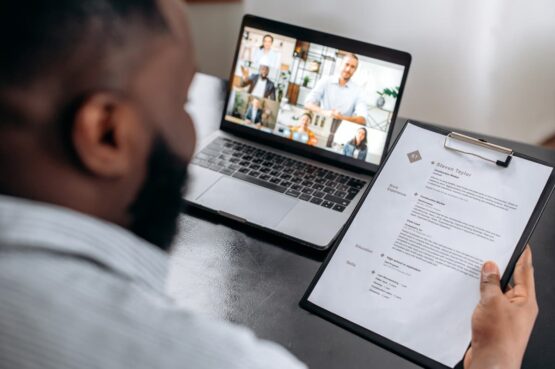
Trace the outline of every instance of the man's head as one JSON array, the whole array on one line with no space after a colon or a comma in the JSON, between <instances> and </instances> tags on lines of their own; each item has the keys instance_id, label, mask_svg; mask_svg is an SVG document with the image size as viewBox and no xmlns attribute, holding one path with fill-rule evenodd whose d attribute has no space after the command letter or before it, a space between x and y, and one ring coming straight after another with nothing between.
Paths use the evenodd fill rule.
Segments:
<instances>
[{"instance_id":1,"label":"man's head","mask_svg":"<svg viewBox=\"0 0 555 369\"><path fill-rule=\"evenodd\" d=\"M186 166L193 153L195 136L191 120L183 109L194 70L191 46L183 8L176 0L60 0L54 2L5 0L0 5L0 43L4 46L0 63L0 193L61 205L123 226L164 249L169 246L175 230Z\"/></svg>"},{"instance_id":2,"label":"man's head","mask_svg":"<svg viewBox=\"0 0 555 369\"><path fill-rule=\"evenodd\" d=\"M269 67L265 65L260 65L259 69L259 73L260 77L264 80L266 79L269 73Z\"/></svg>"},{"instance_id":3,"label":"man's head","mask_svg":"<svg viewBox=\"0 0 555 369\"><path fill-rule=\"evenodd\" d=\"M263 42L262 47L264 50L270 50L272 46L274 38L270 34L266 34L263 38Z\"/></svg>"},{"instance_id":4,"label":"man's head","mask_svg":"<svg viewBox=\"0 0 555 369\"><path fill-rule=\"evenodd\" d=\"M254 97L255 98L253 98L251 103L253 108L255 109L259 109L261 104L260 105L260 101L259 99Z\"/></svg>"},{"instance_id":5,"label":"man's head","mask_svg":"<svg viewBox=\"0 0 555 369\"><path fill-rule=\"evenodd\" d=\"M343 58L340 71L340 77L346 82L350 80L350 79L356 71L358 67L358 62L359 64L358 58L355 54L351 53L347 53Z\"/></svg>"}]
</instances>

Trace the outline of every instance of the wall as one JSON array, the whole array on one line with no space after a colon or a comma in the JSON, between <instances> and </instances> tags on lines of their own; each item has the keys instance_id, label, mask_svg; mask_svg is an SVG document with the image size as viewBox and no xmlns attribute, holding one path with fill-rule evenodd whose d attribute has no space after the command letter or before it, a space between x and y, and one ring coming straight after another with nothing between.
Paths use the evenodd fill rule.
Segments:
<instances>
[{"instance_id":1,"label":"wall","mask_svg":"<svg viewBox=\"0 0 555 369\"><path fill-rule=\"evenodd\" d=\"M237 4L190 5L189 9L200 71L228 78L242 14L246 12L297 24L410 52L414 58L399 115L526 142L535 143L555 132L555 0L419 0L346 0L340 1L318 0L246 0Z\"/></svg>"}]
</instances>

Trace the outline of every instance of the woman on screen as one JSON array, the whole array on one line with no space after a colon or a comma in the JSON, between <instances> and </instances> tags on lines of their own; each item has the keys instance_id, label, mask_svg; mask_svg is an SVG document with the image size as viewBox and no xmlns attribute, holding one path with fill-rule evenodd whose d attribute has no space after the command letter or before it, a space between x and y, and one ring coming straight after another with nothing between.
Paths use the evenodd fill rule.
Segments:
<instances>
[{"instance_id":1,"label":"woman on screen","mask_svg":"<svg viewBox=\"0 0 555 369\"><path fill-rule=\"evenodd\" d=\"M343 151L344 155L358 159L365 160L367 155L368 150L367 143L367 129L362 127L357 130L355 137L346 143Z\"/></svg>"}]
</instances>

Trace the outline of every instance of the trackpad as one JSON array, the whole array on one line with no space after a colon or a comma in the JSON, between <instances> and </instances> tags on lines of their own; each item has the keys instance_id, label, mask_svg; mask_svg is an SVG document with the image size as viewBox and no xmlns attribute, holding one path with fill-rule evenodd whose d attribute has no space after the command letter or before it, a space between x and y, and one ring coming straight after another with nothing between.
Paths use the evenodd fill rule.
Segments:
<instances>
[{"instance_id":1,"label":"trackpad","mask_svg":"<svg viewBox=\"0 0 555 369\"><path fill-rule=\"evenodd\" d=\"M251 223L267 227L275 227L296 204L298 200L286 196L277 192L243 181L227 177L223 177L205 193L197 199L198 203L211 209L228 213L245 219Z\"/></svg>"}]
</instances>

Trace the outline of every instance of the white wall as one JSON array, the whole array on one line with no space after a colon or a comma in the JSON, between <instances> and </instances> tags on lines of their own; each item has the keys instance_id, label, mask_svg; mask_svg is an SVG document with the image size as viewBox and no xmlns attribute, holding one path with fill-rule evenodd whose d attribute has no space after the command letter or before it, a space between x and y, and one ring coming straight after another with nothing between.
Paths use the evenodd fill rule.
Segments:
<instances>
[{"instance_id":1,"label":"white wall","mask_svg":"<svg viewBox=\"0 0 555 369\"><path fill-rule=\"evenodd\" d=\"M555 0L345 0L341 1L319 0L245 0L239 4L193 5L189 6L200 71L228 78L242 14L246 12L297 24L410 52L414 58L399 115L527 142L534 143L555 132Z\"/></svg>"}]
</instances>

